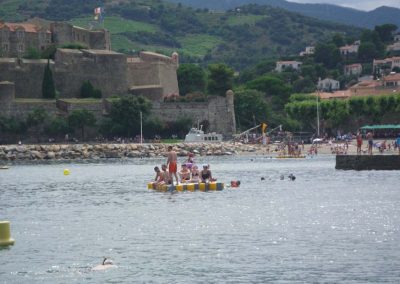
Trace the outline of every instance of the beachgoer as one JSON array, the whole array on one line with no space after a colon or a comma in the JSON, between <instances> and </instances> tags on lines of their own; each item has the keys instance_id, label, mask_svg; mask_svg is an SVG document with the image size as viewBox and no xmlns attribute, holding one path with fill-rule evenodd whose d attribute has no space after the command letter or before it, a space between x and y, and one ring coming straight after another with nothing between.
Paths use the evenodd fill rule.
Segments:
<instances>
[{"instance_id":1,"label":"beachgoer","mask_svg":"<svg viewBox=\"0 0 400 284\"><path fill-rule=\"evenodd\" d=\"M167 163L170 176L170 179L173 185L173 176L175 176L175 178L178 185L179 183L179 182L177 174L177 155L172 146L169 146L168 149Z\"/></svg>"},{"instance_id":2,"label":"beachgoer","mask_svg":"<svg viewBox=\"0 0 400 284\"><path fill-rule=\"evenodd\" d=\"M190 170L195 163L194 158L194 154L189 152L188 155L188 157L185 163L186 163L188 169Z\"/></svg>"},{"instance_id":3,"label":"beachgoer","mask_svg":"<svg viewBox=\"0 0 400 284\"><path fill-rule=\"evenodd\" d=\"M206 164L203 165L203 169L200 173L201 181L204 182L208 182L213 180L212 177L211 171L209 170L209 166Z\"/></svg>"},{"instance_id":4,"label":"beachgoer","mask_svg":"<svg viewBox=\"0 0 400 284\"><path fill-rule=\"evenodd\" d=\"M162 167L163 181L167 184L171 184L172 181L171 178L170 174L167 169L167 165L163 164Z\"/></svg>"},{"instance_id":5,"label":"beachgoer","mask_svg":"<svg viewBox=\"0 0 400 284\"><path fill-rule=\"evenodd\" d=\"M241 183L239 180L234 180L236 181L231 181L231 187L234 188L239 187Z\"/></svg>"},{"instance_id":6,"label":"beachgoer","mask_svg":"<svg viewBox=\"0 0 400 284\"><path fill-rule=\"evenodd\" d=\"M357 145L357 154L359 155L361 154L361 150L363 142L362 136L360 132L358 132L356 137Z\"/></svg>"},{"instance_id":7,"label":"beachgoer","mask_svg":"<svg viewBox=\"0 0 400 284\"><path fill-rule=\"evenodd\" d=\"M114 268L118 266L114 265L112 260L105 257L104 258L102 264L98 265L91 270L95 271L104 270L111 268Z\"/></svg>"},{"instance_id":8,"label":"beachgoer","mask_svg":"<svg viewBox=\"0 0 400 284\"><path fill-rule=\"evenodd\" d=\"M368 141L368 151L369 155L372 155L373 145L373 134L370 132L368 132L366 136L366 137Z\"/></svg>"},{"instance_id":9,"label":"beachgoer","mask_svg":"<svg viewBox=\"0 0 400 284\"><path fill-rule=\"evenodd\" d=\"M179 173L181 180L182 183L186 183L186 182L190 181L190 177L191 173L186 164L182 164L181 172L180 170Z\"/></svg>"},{"instance_id":10,"label":"beachgoer","mask_svg":"<svg viewBox=\"0 0 400 284\"><path fill-rule=\"evenodd\" d=\"M399 154L400 156L400 135L399 135L396 140L396 142Z\"/></svg>"},{"instance_id":11,"label":"beachgoer","mask_svg":"<svg viewBox=\"0 0 400 284\"><path fill-rule=\"evenodd\" d=\"M191 176L192 174L191 182L193 182L198 183L200 180L200 173L197 166L195 165L194 164L191 170Z\"/></svg>"},{"instance_id":12,"label":"beachgoer","mask_svg":"<svg viewBox=\"0 0 400 284\"><path fill-rule=\"evenodd\" d=\"M154 178L153 186L155 186L165 183L164 180L164 176L160 169L156 166L154 169L154 170L156 173L155 180Z\"/></svg>"}]
</instances>

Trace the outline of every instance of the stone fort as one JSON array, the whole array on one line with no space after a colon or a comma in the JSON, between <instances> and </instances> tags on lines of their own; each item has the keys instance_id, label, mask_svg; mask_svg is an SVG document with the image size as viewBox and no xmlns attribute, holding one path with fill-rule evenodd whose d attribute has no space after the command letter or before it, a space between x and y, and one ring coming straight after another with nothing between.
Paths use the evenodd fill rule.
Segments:
<instances>
[{"instance_id":1,"label":"stone fort","mask_svg":"<svg viewBox=\"0 0 400 284\"><path fill-rule=\"evenodd\" d=\"M177 69L179 65L179 57L177 53L173 53L171 57L151 52L141 52L135 57L112 51L109 33L105 30L91 31L63 23L52 23L49 30L35 27L31 24L20 24L9 24L0 22L0 35L3 30L7 30L6 34L9 38L15 36L15 39L8 41L18 41L18 36L11 33L24 30L24 50L32 43L36 44L40 43L31 33L37 33L37 39L42 32L50 41L44 43L60 45L67 43L79 43L89 47L85 49L75 49L57 48L54 60L35 60L22 58L23 53L17 44L8 44L5 56L0 58L0 115L7 116L23 116L33 109L40 107L55 115L66 115L74 109L87 109L93 112L99 117L108 113L111 103L111 97L128 94L137 96L141 95L151 100L153 105L152 113L163 121L174 121L183 116L191 117L193 121L209 121L209 130L222 133L228 137L235 133L235 119L233 97L233 92L227 92L227 97L212 97L206 102L164 102L166 97L179 95L177 76ZM58 96L56 100L42 100L42 85L44 70L48 63L52 72ZM95 101L79 100L80 90L84 81L90 81L94 87L102 91L103 99Z\"/></svg>"}]
</instances>

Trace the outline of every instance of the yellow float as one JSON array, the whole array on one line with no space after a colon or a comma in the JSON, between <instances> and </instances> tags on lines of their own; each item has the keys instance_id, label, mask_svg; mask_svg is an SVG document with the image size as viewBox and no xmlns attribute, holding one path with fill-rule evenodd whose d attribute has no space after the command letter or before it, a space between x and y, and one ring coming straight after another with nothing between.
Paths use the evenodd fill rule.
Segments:
<instances>
[{"instance_id":1,"label":"yellow float","mask_svg":"<svg viewBox=\"0 0 400 284\"><path fill-rule=\"evenodd\" d=\"M15 240L11 238L10 229L10 222L8 221L0 221L0 246L9 246L14 244L15 242Z\"/></svg>"},{"instance_id":2,"label":"yellow float","mask_svg":"<svg viewBox=\"0 0 400 284\"><path fill-rule=\"evenodd\" d=\"M165 184L161 185L157 185L153 183L148 183L147 188L150 190L154 190L162 192L170 192L177 191L179 192L188 191L192 192L197 191L219 191L223 190L225 186L224 183L218 182L212 182L208 183L184 183L176 185L167 185Z\"/></svg>"}]
</instances>

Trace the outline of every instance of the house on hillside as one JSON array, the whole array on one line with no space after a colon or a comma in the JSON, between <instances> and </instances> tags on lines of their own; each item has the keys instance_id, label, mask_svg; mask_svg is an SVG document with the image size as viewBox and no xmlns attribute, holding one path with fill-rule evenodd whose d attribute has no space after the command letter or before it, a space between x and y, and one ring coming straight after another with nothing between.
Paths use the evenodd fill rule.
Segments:
<instances>
[{"instance_id":1,"label":"house on hillside","mask_svg":"<svg viewBox=\"0 0 400 284\"><path fill-rule=\"evenodd\" d=\"M396 67L400 68L400 57L392 57L390 58L386 58L382 60L373 60L373 72L378 74L382 74L386 72L384 71L391 71Z\"/></svg>"},{"instance_id":2,"label":"house on hillside","mask_svg":"<svg viewBox=\"0 0 400 284\"><path fill-rule=\"evenodd\" d=\"M281 72L288 68L291 69L295 70L299 70L302 64L302 62L296 61L279 61L276 63L276 67L275 70L280 73Z\"/></svg>"},{"instance_id":3,"label":"house on hillside","mask_svg":"<svg viewBox=\"0 0 400 284\"><path fill-rule=\"evenodd\" d=\"M392 44L387 46L386 50L389 52L392 51L400 51L400 41L397 41Z\"/></svg>"},{"instance_id":4,"label":"house on hillside","mask_svg":"<svg viewBox=\"0 0 400 284\"><path fill-rule=\"evenodd\" d=\"M299 55L303 57L305 56L314 54L315 50L315 47L313 46L307 46L304 51L301 51Z\"/></svg>"},{"instance_id":5,"label":"house on hillside","mask_svg":"<svg viewBox=\"0 0 400 284\"><path fill-rule=\"evenodd\" d=\"M318 87L318 90L329 92L335 91L340 89L340 83L339 81L328 78L326 78L322 80L319 80L317 87Z\"/></svg>"},{"instance_id":6,"label":"house on hillside","mask_svg":"<svg viewBox=\"0 0 400 284\"><path fill-rule=\"evenodd\" d=\"M359 41L355 41L354 43L350 45L346 45L339 48L340 54L343 55L347 55L351 54L358 53L359 47L361 42Z\"/></svg>"},{"instance_id":7,"label":"house on hillside","mask_svg":"<svg viewBox=\"0 0 400 284\"><path fill-rule=\"evenodd\" d=\"M384 87L389 88L399 89L400 87L400 73L393 73L395 74L390 74L382 78L382 82Z\"/></svg>"},{"instance_id":8,"label":"house on hillside","mask_svg":"<svg viewBox=\"0 0 400 284\"><path fill-rule=\"evenodd\" d=\"M360 76L362 73L362 65L358 63L354 64L348 65L345 65L344 70L344 74L348 76L353 75Z\"/></svg>"},{"instance_id":9,"label":"house on hillside","mask_svg":"<svg viewBox=\"0 0 400 284\"><path fill-rule=\"evenodd\" d=\"M400 33L395 35L394 36L394 42L397 43L395 42L400 42Z\"/></svg>"}]
</instances>

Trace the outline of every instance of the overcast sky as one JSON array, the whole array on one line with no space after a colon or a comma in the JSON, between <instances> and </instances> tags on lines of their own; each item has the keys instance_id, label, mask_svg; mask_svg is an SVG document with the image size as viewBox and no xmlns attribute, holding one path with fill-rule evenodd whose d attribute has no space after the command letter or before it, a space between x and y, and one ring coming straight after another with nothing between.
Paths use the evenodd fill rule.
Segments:
<instances>
[{"instance_id":1,"label":"overcast sky","mask_svg":"<svg viewBox=\"0 0 400 284\"><path fill-rule=\"evenodd\" d=\"M287 0L291 2L306 3L327 3L337 5L354 8L356 9L369 11L381 6L388 6L393 7L400 8L400 0Z\"/></svg>"}]
</instances>

